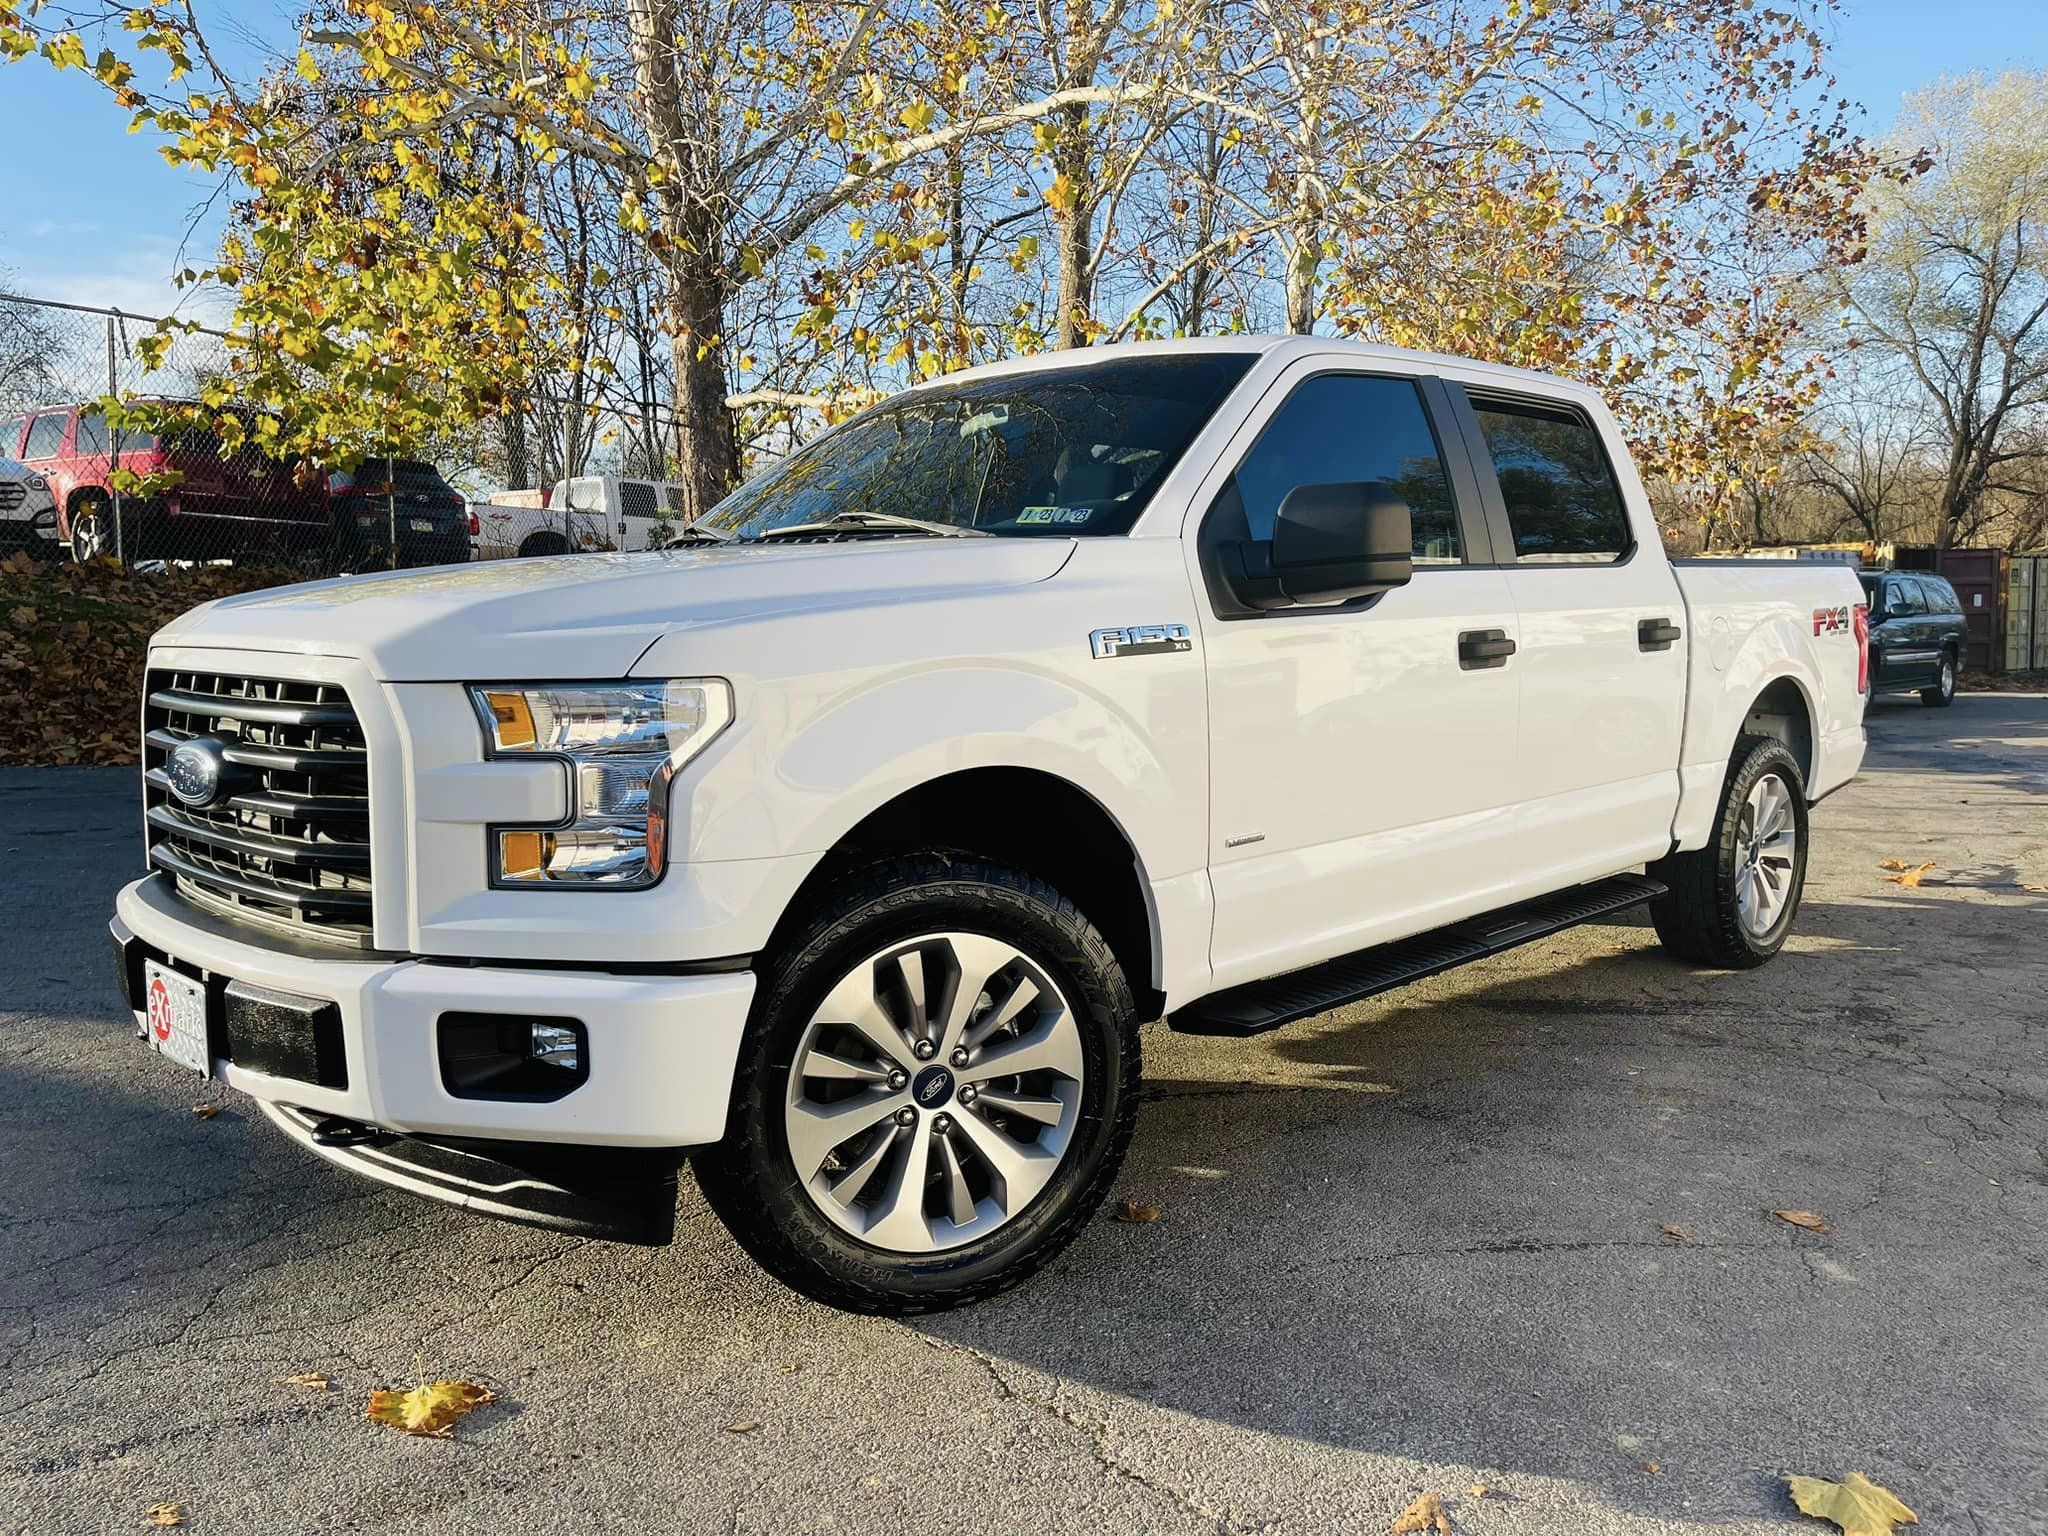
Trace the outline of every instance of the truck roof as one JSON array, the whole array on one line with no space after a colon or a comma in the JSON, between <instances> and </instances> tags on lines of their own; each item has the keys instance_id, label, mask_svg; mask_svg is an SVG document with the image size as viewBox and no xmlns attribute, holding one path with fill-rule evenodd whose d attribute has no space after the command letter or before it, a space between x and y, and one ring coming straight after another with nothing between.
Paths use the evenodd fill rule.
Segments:
<instances>
[{"instance_id":1,"label":"truck roof","mask_svg":"<svg viewBox=\"0 0 2048 1536\"><path fill-rule=\"evenodd\" d=\"M974 380L1142 356L1210 353L1243 354L1287 360L1291 356L1347 354L1361 361L1412 370L1450 367L1462 374L1478 373L1496 379L1504 387L1536 388L1547 394L1570 394L1597 402L1599 393L1583 383L1565 377L1449 354L1430 353L1343 338L1313 335L1279 334L1141 341L1053 351L997 361L919 382L906 392Z\"/></svg>"}]
</instances>

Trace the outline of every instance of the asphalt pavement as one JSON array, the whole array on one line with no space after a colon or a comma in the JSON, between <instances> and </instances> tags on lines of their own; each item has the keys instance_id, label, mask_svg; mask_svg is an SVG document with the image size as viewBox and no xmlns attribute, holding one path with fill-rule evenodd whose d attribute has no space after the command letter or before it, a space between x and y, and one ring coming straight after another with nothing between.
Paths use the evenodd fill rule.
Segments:
<instances>
[{"instance_id":1,"label":"asphalt pavement","mask_svg":"<svg viewBox=\"0 0 2048 1536\"><path fill-rule=\"evenodd\" d=\"M593 1243L475 1219L367 1185L300 1155L249 1108L136 1045L109 976L104 916L139 858L133 770L0 772L0 1532L136 1532L152 1505L180 1503L194 1532L1033 1532L1380 1533L1418 1493L1437 1491L1466 1536L1823 1531L1791 1510L1783 1475L1865 1473L1913 1505L1929 1533L2048 1531L2048 695L1966 695L1949 711L1881 701L1865 776L1817 809L1807 902L1785 954L1758 973L1712 974L1666 961L1643 921L1585 928L1249 1043L1147 1033L1148 1100L1119 1194L1160 1208L1147 1226L1101 1219L1039 1280L988 1305L915 1324L845 1316L792 1296L753 1269L686 1181L677 1243L660 1251ZM362 1417L369 1390L421 1376L476 1379L498 1394L445 1441L412 1439ZM1917 891L1885 883L1882 859L1936 863ZM1818 1211L1831 1235L1789 1227L1773 1209ZM279 1380L320 1371L325 1392Z\"/></svg>"}]
</instances>

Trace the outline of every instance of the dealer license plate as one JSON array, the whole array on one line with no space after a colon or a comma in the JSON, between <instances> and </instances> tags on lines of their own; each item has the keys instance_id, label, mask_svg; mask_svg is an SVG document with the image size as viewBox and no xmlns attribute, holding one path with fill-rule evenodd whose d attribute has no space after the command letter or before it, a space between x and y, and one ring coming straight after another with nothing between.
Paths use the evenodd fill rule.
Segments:
<instances>
[{"instance_id":1,"label":"dealer license plate","mask_svg":"<svg viewBox=\"0 0 2048 1536\"><path fill-rule=\"evenodd\" d=\"M204 988L201 984L153 961L144 961L146 1010L143 1034L151 1048L204 1076L210 1075Z\"/></svg>"}]
</instances>

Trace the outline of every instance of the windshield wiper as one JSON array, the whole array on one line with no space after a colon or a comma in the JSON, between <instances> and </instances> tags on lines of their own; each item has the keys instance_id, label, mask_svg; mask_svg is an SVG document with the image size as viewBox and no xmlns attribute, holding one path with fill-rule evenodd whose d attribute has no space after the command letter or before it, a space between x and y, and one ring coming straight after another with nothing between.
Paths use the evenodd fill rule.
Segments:
<instances>
[{"instance_id":1,"label":"windshield wiper","mask_svg":"<svg viewBox=\"0 0 2048 1536\"><path fill-rule=\"evenodd\" d=\"M754 536L753 542L844 534L867 534L883 536L921 535L991 537L987 530L873 512L842 512L823 520L768 529Z\"/></svg>"},{"instance_id":2,"label":"windshield wiper","mask_svg":"<svg viewBox=\"0 0 2048 1536\"><path fill-rule=\"evenodd\" d=\"M721 544L732 542L735 536L730 533L721 533L699 523L691 523L675 528L663 547L672 547L678 544L695 542L700 543Z\"/></svg>"}]
</instances>

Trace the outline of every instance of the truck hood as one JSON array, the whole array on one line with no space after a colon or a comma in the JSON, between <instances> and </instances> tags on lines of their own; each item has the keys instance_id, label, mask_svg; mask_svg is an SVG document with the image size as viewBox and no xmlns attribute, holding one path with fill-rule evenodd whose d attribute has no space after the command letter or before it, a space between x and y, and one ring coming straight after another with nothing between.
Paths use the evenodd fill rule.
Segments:
<instances>
[{"instance_id":1,"label":"truck hood","mask_svg":"<svg viewBox=\"0 0 2048 1536\"><path fill-rule=\"evenodd\" d=\"M916 539L787 546L693 547L635 554L596 554L488 562L337 579L243 594L201 605L157 632L155 644L340 656L360 659L384 682L621 676L663 634L781 613L896 605L917 594L949 595L1042 581L1054 575L1072 554L1072 540L990 538Z\"/></svg>"}]
</instances>

